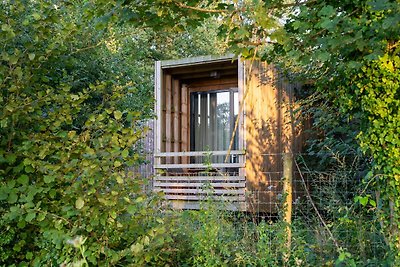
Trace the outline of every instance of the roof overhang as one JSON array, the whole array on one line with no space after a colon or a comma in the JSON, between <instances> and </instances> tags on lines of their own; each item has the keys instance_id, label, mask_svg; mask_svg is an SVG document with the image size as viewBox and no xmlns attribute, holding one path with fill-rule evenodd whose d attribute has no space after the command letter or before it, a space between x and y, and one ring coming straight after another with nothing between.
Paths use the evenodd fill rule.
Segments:
<instances>
[{"instance_id":1,"label":"roof overhang","mask_svg":"<svg viewBox=\"0 0 400 267\"><path fill-rule=\"evenodd\" d=\"M181 59L173 60L167 60L161 61L161 68L165 69L172 68L197 65L214 63L227 62L231 62L237 60L237 57L233 54L225 54L227 55L217 56L211 56L213 55L194 57Z\"/></svg>"}]
</instances>

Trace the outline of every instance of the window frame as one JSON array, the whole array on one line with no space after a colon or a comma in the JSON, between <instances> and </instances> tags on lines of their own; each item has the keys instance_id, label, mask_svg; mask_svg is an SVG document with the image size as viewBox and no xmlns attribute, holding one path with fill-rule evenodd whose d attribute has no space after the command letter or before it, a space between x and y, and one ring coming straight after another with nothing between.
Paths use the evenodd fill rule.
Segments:
<instances>
[{"instance_id":1,"label":"window frame","mask_svg":"<svg viewBox=\"0 0 400 267\"><path fill-rule=\"evenodd\" d=\"M198 106L195 103L193 95L198 94L196 95L228 92L229 92L229 104L230 102L229 108L230 112L229 113L229 133L230 131L229 145L235 125L236 120L236 116L241 116L239 115L240 109L240 96L239 87L228 87L226 88L217 89L209 90L190 90L189 95L190 106L189 113L190 119L189 126L190 142L189 146L191 151L203 151L204 148L200 149L196 149L195 145L196 131L195 115L194 108ZM237 129L237 133L235 135L236 142L234 143L238 147L232 147L232 150L236 150L240 147L239 140L239 129ZM235 105L237 105L238 111L237 109L238 114L235 114ZM237 99L236 103L235 102L235 92L237 95ZM205 116L208 120L209 115ZM207 114L209 111L207 109Z\"/></svg>"}]
</instances>

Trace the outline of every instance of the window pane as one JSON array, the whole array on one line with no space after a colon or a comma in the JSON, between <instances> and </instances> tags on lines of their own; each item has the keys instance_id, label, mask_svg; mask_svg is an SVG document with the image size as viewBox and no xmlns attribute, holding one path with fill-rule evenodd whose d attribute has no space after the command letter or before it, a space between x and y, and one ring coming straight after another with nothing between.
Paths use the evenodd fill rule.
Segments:
<instances>
[{"instance_id":1,"label":"window pane","mask_svg":"<svg viewBox=\"0 0 400 267\"><path fill-rule=\"evenodd\" d=\"M216 145L215 150L224 150L228 149L229 145L230 133L230 92L223 92L221 93L217 93L217 97L216 118Z\"/></svg>"},{"instance_id":2,"label":"window pane","mask_svg":"<svg viewBox=\"0 0 400 267\"><path fill-rule=\"evenodd\" d=\"M192 139L191 141L192 147L195 151L210 150L228 150L232 133L234 123L238 113L238 96L237 92L229 91L225 91L221 92L200 92L192 93L191 97L196 104L192 108L193 119L191 122ZM235 150L237 142L235 137L234 148Z\"/></svg>"}]
</instances>

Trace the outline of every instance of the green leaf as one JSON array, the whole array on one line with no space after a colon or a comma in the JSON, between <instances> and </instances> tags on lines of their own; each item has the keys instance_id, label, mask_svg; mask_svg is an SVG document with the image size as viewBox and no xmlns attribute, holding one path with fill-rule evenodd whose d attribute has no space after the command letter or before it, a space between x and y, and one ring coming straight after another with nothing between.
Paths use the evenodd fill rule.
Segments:
<instances>
[{"instance_id":1,"label":"green leaf","mask_svg":"<svg viewBox=\"0 0 400 267\"><path fill-rule=\"evenodd\" d=\"M72 94L70 96L72 100L79 100L80 97L78 96L80 95Z\"/></svg>"},{"instance_id":2,"label":"green leaf","mask_svg":"<svg viewBox=\"0 0 400 267\"><path fill-rule=\"evenodd\" d=\"M32 14L32 17L36 20L37 20L41 19L41 15L40 14L35 12L35 13Z\"/></svg>"},{"instance_id":3,"label":"green leaf","mask_svg":"<svg viewBox=\"0 0 400 267\"><path fill-rule=\"evenodd\" d=\"M36 53L29 53L29 55L28 56L31 61L34 60L36 55L34 54Z\"/></svg>"},{"instance_id":4,"label":"green leaf","mask_svg":"<svg viewBox=\"0 0 400 267\"><path fill-rule=\"evenodd\" d=\"M27 260L31 260L33 257L33 253L31 252L27 252L25 256L25 257Z\"/></svg>"},{"instance_id":5,"label":"green leaf","mask_svg":"<svg viewBox=\"0 0 400 267\"><path fill-rule=\"evenodd\" d=\"M114 167L116 167L116 168L121 166L122 165L121 162L117 161L114 162Z\"/></svg>"},{"instance_id":6,"label":"green leaf","mask_svg":"<svg viewBox=\"0 0 400 267\"><path fill-rule=\"evenodd\" d=\"M358 202L363 206L365 206L368 202L369 198L368 196L364 196L364 197L359 196L358 198Z\"/></svg>"},{"instance_id":7,"label":"green leaf","mask_svg":"<svg viewBox=\"0 0 400 267\"><path fill-rule=\"evenodd\" d=\"M125 158L129 155L129 151L130 150L126 149L122 151L121 155L124 159Z\"/></svg>"},{"instance_id":8,"label":"green leaf","mask_svg":"<svg viewBox=\"0 0 400 267\"><path fill-rule=\"evenodd\" d=\"M131 247L131 251L135 254L137 254L141 252L144 248L144 246L140 243L136 243L138 244L133 244Z\"/></svg>"},{"instance_id":9,"label":"green leaf","mask_svg":"<svg viewBox=\"0 0 400 267\"><path fill-rule=\"evenodd\" d=\"M29 178L28 176L24 174L25 175L21 175L17 180L21 185L27 185L29 182Z\"/></svg>"},{"instance_id":10,"label":"green leaf","mask_svg":"<svg viewBox=\"0 0 400 267\"><path fill-rule=\"evenodd\" d=\"M52 198L54 198L56 196L57 192L55 189L51 189L49 192L49 196Z\"/></svg>"},{"instance_id":11,"label":"green leaf","mask_svg":"<svg viewBox=\"0 0 400 267\"><path fill-rule=\"evenodd\" d=\"M299 21L294 21L292 24L292 25L295 30L299 29L302 25L303 24Z\"/></svg>"},{"instance_id":12,"label":"green leaf","mask_svg":"<svg viewBox=\"0 0 400 267\"><path fill-rule=\"evenodd\" d=\"M375 201L372 199L370 199L369 202L371 206L376 207L376 201Z\"/></svg>"},{"instance_id":13,"label":"green leaf","mask_svg":"<svg viewBox=\"0 0 400 267\"><path fill-rule=\"evenodd\" d=\"M13 190L9 193L8 198L8 202L12 204L16 202L17 202L18 198L18 197L15 191Z\"/></svg>"},{"instance_id":14,"label":"green leaf","mask_svg":"<svg viewBox=\"0 0 400 267\"><path fill-rule=\"evenodd\" d=\"M137 197L134 202L136 203L140 203L144 201L144 198L142 197Z\"/></svg>"},{"instance_id":15,"label":"green leaf","mask_svg":"<svg viewBox=\"0 0 400 267\"><path fill-rule=\"evenodd\" d=\"M31 222L36 216L36 213L34 212L29 212L25 218L26 223L27 222Z\"/></svg>"},{"instance_id":16,"label":"green leaf","mask_svg":"<svg viewBox=\"0 0 400 267\"><path fill-rule=\"evenodd\" d=\"M239 38L245 38L249 36L249 33L246 29L242 27L243 28L241 28L236 32Z\"/></svg>"},{"instance_id":17,"label":"green leaf","mask_svg":"<svg viewBox=\"0 0 400 267\"><path fill-rule=\"evenodd\" d=\"M46 214L46 212L42 212L40 213L39 213L37 217L37 221L39 221L39 222L44 220L46 217L47 212Z\"/></svg>"},{"instance_id":18,"label":"green leaf","mask_svg":"<svg viewBox=\"0 0 400 267\"><path fill-rule=\"evenodd\" d=\"M2 30L3 31L8 32L12 31L12 28L7 24L2 24L1 28Z\"/></svg>"},{"instance_id":19,"label":"green leaf","mask_svg":"<svg viewBox=\"0 0 400 267\"><path fill-rule=\"evenodd\" d=\"M5 187L1 186L0 189L0 200L6 200L8 197L8 189Z\"/></svg>"},{"instance_id":20,"label":"green leaf","mask_svg":"<svg viewBox=\"0 0 400 267\"><path fill-rule=\"evenodd\" d=\"M17 224L17 227L21 229L25 228L26 224L26 221L24 220L19 220Z\"/></svg>"},{"instance_id":21,"label":"green leaf","mask_svg":"<svg viewBox=\"0 0 400 267\"><path fill-rule=\"evenodd\" d=\"M14 154L9 154L7 155L6 155L5 159L6 159L8 163L14 163L16 160L16 155Z\"/></svg>"},{"instance_id":22,"label":"green leaf","mask_svg":"<svg viewBox=\"0 0 400 267\"><path fill-rule=\"evenodd\" d=\"M45 183L50 183L54 181L55 180L55 176L49 175L45 175L44 178L43 177Z\"/></svg>"},{"instance_id":23,"label":"green leaf","mask_svg":"<svg viewBox=\"0 0 400 267\"><path fill-rule=\"evenodd\" d=\"M329 5L324 6L319 12L318 15L320 16L324 16L328 17L336 13L336 10L331 6Z\"/></svg>"},{"instance_id":24,"label":"green leaf","mask_svg":"<svg viewBox=\"0 0 400 267\"><path fill-rule=\"evenodd\" d=\"M114 111L114 116L116 120L120 120L122 118L122 114L121 111L117 110L118 111Z\"/></svg>"},{"instance_id":25,"label":"green leaf","mask_svg":"<svg viewBox=\"0 0 400 267\"><path fill-rule=\"evenodd\" d=\"M117 176L116 179L117 183L122 184L124 181L121 176Z\"/></svg>"},{"instance_id":26,"label":"green leaf","mask_svg":"<svg viewBox=\"0 0 400 267\"><path fill-rule=\"evenodd\" d=\"M137 211L137 207L134 205L131 205L127 206L127 212L132 215L134 215Z\"/></svg>"},{"instance_id":27,"label":"green leaf","mask_svg":"<svg viewBox=\"0 0 400 267\"><path fill-rule=\"evenodd\" d=\"M329 52L323 51L321 53L317 54L318 58L321 62L325 62L329 60L331 58L331 54L330 56Z\"/></svg>"},{"instance_id":28,"label":"green leaf","mask_svg":"<svg viewBox=\"0 0 400 267\"><path fill-rule=\"evenodd\" d=\"M81 209L83 208L85 203L83 199L80 197L79 196L75 203L75 207L80 210Z\"/></svg>"},{"instance_id":29,"label":"green leaf","mask_svg":"<svg viewBox=\"0 0 400 267\"><path fill-rule=\"evenodd\" d=\"M335 24L331 19L327 19L323 20L321 24L320 23L321 28L325 29L330 30L334 28Z\"/></svg>"}]
</instances>

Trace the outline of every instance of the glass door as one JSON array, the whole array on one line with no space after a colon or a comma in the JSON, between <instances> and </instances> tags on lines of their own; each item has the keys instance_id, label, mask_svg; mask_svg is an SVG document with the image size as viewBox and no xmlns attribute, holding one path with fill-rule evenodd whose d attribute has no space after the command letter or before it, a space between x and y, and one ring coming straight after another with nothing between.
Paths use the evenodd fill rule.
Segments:
<instances>
[{"instance_id":1,"label":"glass door","mask_svg":"<svg viewBox=\"0 0 400 267\"><path fill-rule=\"evenodd\" d=\"M190 96L191 103L190 108L191 119L190 123L191 143L191 151L217 151L228 150L239 108L238 93L236 88L227 90L208 92L192 92ZM236 133L232 149L233 150L237 149L238 137Z\"/></svg>"}]
</instances>

